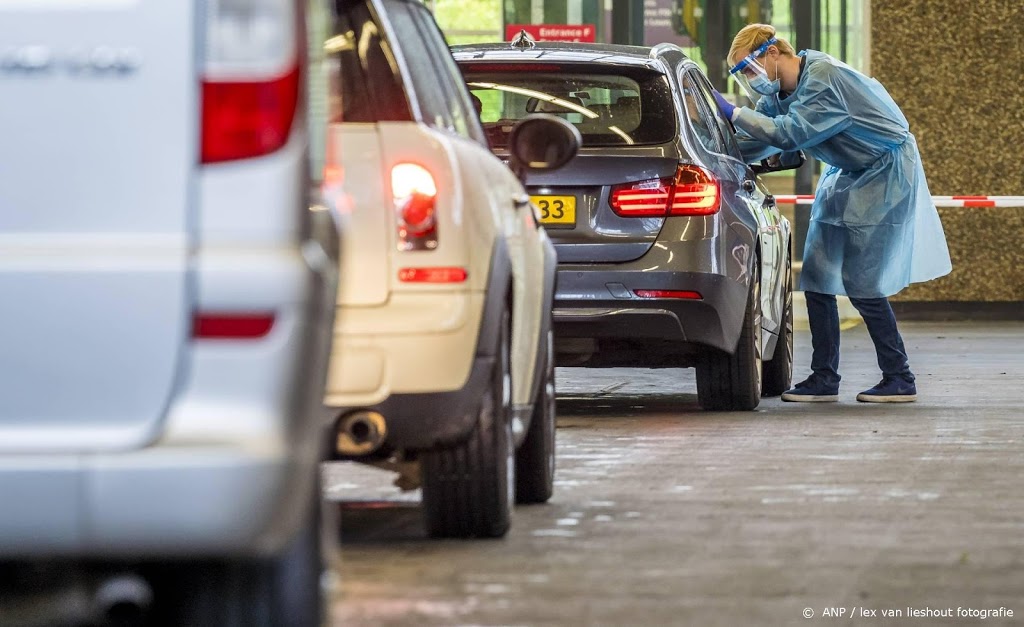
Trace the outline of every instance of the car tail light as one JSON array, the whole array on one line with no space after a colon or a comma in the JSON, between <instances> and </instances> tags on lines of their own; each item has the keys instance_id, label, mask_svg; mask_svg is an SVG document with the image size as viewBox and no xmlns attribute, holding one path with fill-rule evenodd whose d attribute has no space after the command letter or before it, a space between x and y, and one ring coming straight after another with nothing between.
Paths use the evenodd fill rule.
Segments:
<instances>
[{"instance_id":1,"label":"car tail light","mask_svg":"<svg viewBox=\"0 0 1024 627\"><path fill-rule=\"evenodd\" d=\"M459 283L463 282L467 279L468 275L467 271L463 268L459 267L425 267L421 268L404 268L400 269L398 274L399 280L403 282L422 283Z\"/></svg>"},{"instance_id":2,"label":"car tail light","mask_svg":"<svg viewBox=\"0 0 1024 627\"><path fill-rule=\"evenodd\" d=\"M699 292L683 290L634 290L634 294L638 297L643 298L668 298L701 300L702 296Z\"/></svg>"},{"instance_id":3,"label":"car tail light","mask_svg":"<svg viewBox=\"0 0 1024 627\"><path fill-rule=\"evenodd\" d=\"M614 212L623 217L636 217L665 216L670 195L671 179L652 179L645 181L615 186L611 190L610 204Z\"/></svg>"},{"instance_id":4,"label":"car tail light","mask_svg":"<svg viewBox=\"0 0 1024 627\"><path fill-rule=\"evenodd\" d=\"M669 215L710 215L716 213L720 210L720 186L716 178L704 168L694 165L684 164L679 166L674 181L672 198L669 205Z\"/></svg>"},{"instance_id":5,"label":"car tail light","mask_svg":"<svg viewBox=\"0 0 1024 627\"><path fill-rule=\"evenodd\" d=\"M391 183L393 202L397 217L398 233L398 249L403 250L420 250L437 248L437 229L436 214L437 188L433 177L427 169L415 163L398 163L391 170Z\"/></svg>"},{"instance_id":6,"label":"car tail light","mask_svg":"<svg viewBox=\"0 0 1024 627\"><path fill-rule=\"evenodd\" d=\"M286 144L293 124L299 100L300 69L305 53L302 43L300 4L294 0L206 0L206 40L202 88L202 112L201 162L210 163L262 156L277 150Z\"/></svg>"},{"instance_id":7,"label":"car tail light","mask_svg":"<svg viewBox=\"0 0 1024 627\"><path fill-rule=\"evenodd\" d=\"M193 337L199 339L254 339L261 338L267 335L273 326L275 318L272 313L200 313L193 315Z\"/></svg>"},{"instance_id":8,"label":"car tail light","mask_svg":"<svg viewBox=\"0 0 1024 627\"><path fill-rule=\"evenodd\" d=\"M716 213L720 210L720 186L716 178L701 166L688 164L681 164L673 178L654 179L614 186L611 191L610 200L611 207L616 214L623 217L654 217L708 215Z\"/></svg>"}]
</instances>

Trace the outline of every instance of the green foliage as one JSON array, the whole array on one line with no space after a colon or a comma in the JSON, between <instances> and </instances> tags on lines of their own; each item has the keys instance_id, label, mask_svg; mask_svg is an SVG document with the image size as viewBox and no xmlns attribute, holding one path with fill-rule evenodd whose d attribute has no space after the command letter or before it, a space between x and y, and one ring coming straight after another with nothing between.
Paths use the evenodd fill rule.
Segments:
<instances>
[{"instance_id":1,"label":"green foliage","mask_svg":"<svg viewBox=\"0 0 1024 627\"><path fill-rule=\"evenodd\" d=\"M492 43L500 41L502 40L495 32L495 35L450 35L446 32L446 39L450 45L468 44L477 43Z\"/></svg>"},{"instance_id":2,"label":"green foliage","mask_svg":"<svg viewBox=\"0 0 1024 627\"><path fill-rule=\"evenodd\" d=\"M432 6L435 18L439 25L449 38L450 43L475 43L483 41L494 41L501 38L500 33L502 26L501 3L494 0L435 0ZM495 36L448 36L448 32L460 30L494 30Z\"/></svg>"}]
</instances>

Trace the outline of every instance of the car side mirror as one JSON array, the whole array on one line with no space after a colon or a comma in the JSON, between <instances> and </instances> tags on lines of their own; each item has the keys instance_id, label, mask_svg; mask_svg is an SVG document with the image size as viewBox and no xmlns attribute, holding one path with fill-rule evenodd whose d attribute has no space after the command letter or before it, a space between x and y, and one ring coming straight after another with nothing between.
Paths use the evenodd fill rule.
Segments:
<instances>
[{"instance_id":1,"label":"car side mirror","mask_svg":"<svg viewBox=\"0 0 1024 627\"><path fill-rule=\"evenodd\" d=\"M775 154L768 158L763 160L758 164L751 164L751 168L755 174L761 174L796 169L802 166L806 159L803 151L794 151Z\"/></svg>"},{"instance_id":2,"label":"car side mirror","mask_svg":"<svg viewBox=\"0 0 1024 627\"><path fill-rule=\"evenodd\" d=\"M508 143L510 168L521 181L525 181L525 176L531 172L551 171L561 168L575 157L582 143L581 135L574 125L561 118L546 114L531 114L515 124L510 133Z\"/></svg>"}]
</instances>

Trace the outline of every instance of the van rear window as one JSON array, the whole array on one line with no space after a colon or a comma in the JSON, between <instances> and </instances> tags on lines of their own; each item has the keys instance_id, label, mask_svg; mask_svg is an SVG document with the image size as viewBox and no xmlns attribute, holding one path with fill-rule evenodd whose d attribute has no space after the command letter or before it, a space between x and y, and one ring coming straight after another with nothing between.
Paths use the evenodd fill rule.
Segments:
<instances>
[{"instance_id":1,"label":"van rear window","mask_svg":"<svg viewBox=\"0 0 1024 627\"><path fill-rule=\"evenodd\" d=\"M492 147L506 147L508 135L515 122L533 113L547 113L566 119L580 131L584 146L610 146L662 144L671 141L676 133L676 118L673 108L671 91L666 77L660 73L643 69L628 74L616 68L619 73L596 73L586 70L576 71L565 68L555 72L531 73L516 71L494 72L495 64L488 64L488 72L477 72L471 64L462 67L472 94L480 101L482 121Z\"/></svg>"}]
</instances>

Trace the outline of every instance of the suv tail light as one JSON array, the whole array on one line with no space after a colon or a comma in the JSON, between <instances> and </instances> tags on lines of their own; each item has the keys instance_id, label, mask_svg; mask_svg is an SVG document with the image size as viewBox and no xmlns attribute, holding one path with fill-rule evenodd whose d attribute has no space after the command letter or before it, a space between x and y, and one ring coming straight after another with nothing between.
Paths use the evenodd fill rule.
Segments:
<instances>
[{"instance_id":1,"label":"suv tail light","mask_svg":"<svg viewBox=\"0 0 1024 627\"><path fill-rule=\"evenodd\" d=\"M295 0L205 0L206 41L202 87L202 112L201 162L209 163L256 157L274 152L286 144L293 124L299 100L300 68L305 52L303 45L303 21L299 2Z\"/></svg>"},{"instance_id":2,"label":"suv tail light","mask_svg":"<svg viewBox=\"0 0 1024 627\"><path fill-rule=\"evenodd\" d=\"M397 218L398 232L398 249L403 250L416 250L433 249L438 246L436 214L437 188L433 176L423 166L413 163L399 163L392 168L391 175L392 196Z\"/></svg>"},{"instance_id":3,"label":"suv tail light","mask_svg":"<svg viewBox=\"0 0 1024 627\"><path fill-rule=\"evenodd\" d=\"M673 178L652 179L644 181L614 186L611 191L610 204L613 211L618 215L624 217L652 217L713 215L720 210L721 192L718 180L710 173L700 166L689 164L680 164Z\"/></svg>"},{"instance_id":4,"label":"suv tail light","mask_svg":"<svg viewBox=\"0 0 1024 627\"><path fill-rule=\"evenodd\" d=\"M410 283L460 283L466 281L468 274L464 268L460 267L425 267L423 268L403 268L399 270L398 277L401 282Z\"/></svg>"}]
</instances>

